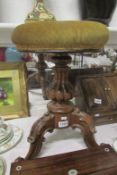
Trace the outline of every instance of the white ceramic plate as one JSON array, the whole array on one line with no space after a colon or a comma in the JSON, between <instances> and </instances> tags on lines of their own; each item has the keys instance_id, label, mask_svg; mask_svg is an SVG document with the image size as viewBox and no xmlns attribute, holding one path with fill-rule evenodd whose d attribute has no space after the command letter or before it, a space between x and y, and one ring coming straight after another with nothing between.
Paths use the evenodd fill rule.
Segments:
<instances>
[{"instance_id":1,"label":"white ceramic plate","mask_svg":"<svg viewBox=\"0 0 117 175\"><path fill-rule=\"evenodd\" d=\"M11 125L13 131L13 135L9 141L2 145L0 145L0 154L7 151L16 145L20 140L23 134L23 133L22 129L18 128L17 126Z\"/></svg>"},{"instance_id":2,"label":"white ceramic plate","mask_svg":"<svg viewBox=\"0 0 117 175\"><path fill-rule=\"evenodd\" d=\"M7 136L8 138L12 131L12 129L10 125L2 124L2 127L0 124L1 130L2 128L5 129L5 132L0 132L0 141L4 140Z\"/></svg>"}]
</instances>

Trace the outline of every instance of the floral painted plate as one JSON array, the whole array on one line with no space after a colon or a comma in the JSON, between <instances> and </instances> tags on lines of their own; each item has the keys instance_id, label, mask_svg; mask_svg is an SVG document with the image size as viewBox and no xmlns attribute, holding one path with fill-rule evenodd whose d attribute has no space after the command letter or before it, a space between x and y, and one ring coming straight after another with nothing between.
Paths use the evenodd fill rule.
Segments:
<instances>
[{"instance_id":1,"label":"floral painted plate","mask_svg":"<svg viewBox=\"0 0 117 175\"><path fill-rule=\"evenodd\" d=\"M12 131L12 127L9 125L3 124L1 125L0 126L0 143L5 139L9 137L11 135Z\"/></svg>"},{"instance_id":2,"label":"floral painted plate","mask_svg":"<svg viewBox=\"0 0 117 175\"><path fill-rule=\"evenodd\" d=\"M10 135L8 135L1 140L0 141L0 148L2 144L3 145L10 141L12 138L14 134L12 129L11 132L8 134Z\"/></svg>"},{"instance_id":3,"label":"floral painted plate","mask_svg":"<svg viewBox=\"0 0 117 175\"><path fill-rule=\"evenodd\" d=\"M7 151L13 147L19 142L22 137L23 133L22 129L18 128L17 126L11 125L10 126L12 127L13 135L11 138L12 139L10 139L3 144L0 145L0 154Z\"/></svg>"}]
</instances>

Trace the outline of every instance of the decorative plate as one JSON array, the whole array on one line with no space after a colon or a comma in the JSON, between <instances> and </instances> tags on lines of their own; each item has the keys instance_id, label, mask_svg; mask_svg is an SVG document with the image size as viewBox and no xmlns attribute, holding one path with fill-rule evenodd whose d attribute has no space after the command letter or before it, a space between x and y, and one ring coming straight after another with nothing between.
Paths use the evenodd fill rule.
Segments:
<instances>
[{"instance_id":1,"label":"decorative plate","mask_svg":"<svg viewBox=\"0 0 117 175\"><path fill-rule=\"evenodd\" d=\"M10 140L12 139L10 138L12 138L14 134L13 131L12 126L4 124L2 125L6 127L1 128L0 137L0 146L4 144Z\"/></svg>"},{"instance_id":2,"label":"decorative plate","mask_svg":"<svg viewBox=\"0 0 117 175\"><path fill-rule=\"evenodd\" d=\"M5 165L4 161L2 157L0 157L0 175L3 175L5 171Z\"/></svg>"},{"instance_id":3,"label":"decorative plate","mask_svg":"<svg viewBox=\"0 0 117 175\"><path fill-rule=\"evenodd\" d=\"M7 141L6 139L4 142L4 144L0 144L0 154L7 151L16 145L20 140L23 134L23 133L22 129L18 128L17 126L11 125L10 125L12 128L13 133L12 138L11 136L9 140L9 137Z\"/></svg>"},{"instance_id":4,"label":"decorative plate","mask_svg":"<svg viewBox=\"0 0 117 175\"><path fill-rule=\"evenodd\" d=\"M0 126L0 141L3 141L1 140L9 136L9 133L10 135L12 131L12 127L10 125L2 124Z\"/></svg>"}]
</instances>

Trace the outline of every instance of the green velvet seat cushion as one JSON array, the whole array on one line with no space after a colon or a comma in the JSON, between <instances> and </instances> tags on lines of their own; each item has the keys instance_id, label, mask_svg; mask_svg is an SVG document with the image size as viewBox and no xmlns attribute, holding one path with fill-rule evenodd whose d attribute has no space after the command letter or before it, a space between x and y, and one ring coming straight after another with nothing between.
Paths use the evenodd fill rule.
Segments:
<instances>
[{"instance_id":1,"label":"green velvet seat cushion","mask_svg":"<svg viewBox=\"0 0 117 175\"><path fill-rule=\"evenodd\" d=\"M17 48L18 49L22 51L46 52L51 51L75 51L87 49L99 49L103 47L107 41L108 39L109 33L108 28L104 25L100 23L91 21L42 21L34 22L22 24L16 27L12 35L12 40L15 44Z\"/></svg>"}]
</instances>

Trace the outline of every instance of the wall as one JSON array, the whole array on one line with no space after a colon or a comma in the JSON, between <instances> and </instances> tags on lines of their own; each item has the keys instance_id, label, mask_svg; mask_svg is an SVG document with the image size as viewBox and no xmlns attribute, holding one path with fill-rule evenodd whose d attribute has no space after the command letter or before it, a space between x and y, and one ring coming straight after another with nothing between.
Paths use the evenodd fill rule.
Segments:
<instances>
[{"instance_id":1,"label":"wall","mask_svg":"<svg viewBox=\"0 0 117 175\"><path fill-rule=\"evenodd\" d=\"M54 14L57 20L76 20L80 19L80 11L79 4L79 0L45 0L45 5L47 8L48 9Z\"/></svg>"},{"instance_id":2,"label":"wall","mask_svg":"<svg viewBox=\"0 0 117 175\"><path fill-rule=\"evenodd\" d=\"M111 27L117 28L117 4L116 7L112 17L111 21L109 25Z\"/></svg>"},{"instance_id":3,"label":"wall","mask_svg":"<svg viewBox=\"0 0 117 175\"><path fill-rule=\"evenodd\" d=\"M25 19L27 15L32 9L36 0L0 0L0 23L20 23L24 22ZM81 19L80 10L80 5L79 0L44 0L46 8L50 10L55 16L57 20L79 20ZM110 24L111 27L116 27L117 29L117 5L111 21Z\"/></svg>"},{"instance_id":4,"label":"wall","mask_svg":"<svg viewBox=\"0 0 117 175\"><path fill-rule=\"evenodd\" d=\"M32 10L32 8L34 4L35 1L33 0L0 0L0 23L22 23L26 17L27 13L31 10Z\"/></svg>"},{"instance_id":5,"label":"wall","mask_svg":"<svg viewBox=\"0 0 117 175\"><path fill-rule=\"evenodd\" d=\"M29 12L30 12L33 7L36 0L4 0L0 0L0 22L3 23L22 23L25 19L28 13ZM44 0L45 4L46 7L55 15L57 20L63 20L63 19L67 20L72 19L70 20L76 19L80 19L79 6L79 0Z\"/></svg>"},{"instance_id":6,"label":"wall","mask_svg":"<svg viewBox=\"0 0 117 175\"><path fill-rule=\"evenodd\" d=\"M0 23L20 23L24 22L25 19L28 13L30 12L34 5L34 3L36 0L0 0ZM44 0L45 4L46 7L55 15L57 20L75 20L80 19L80 13L79 4L79 0Z\"/></svg>"}]
</instances>

